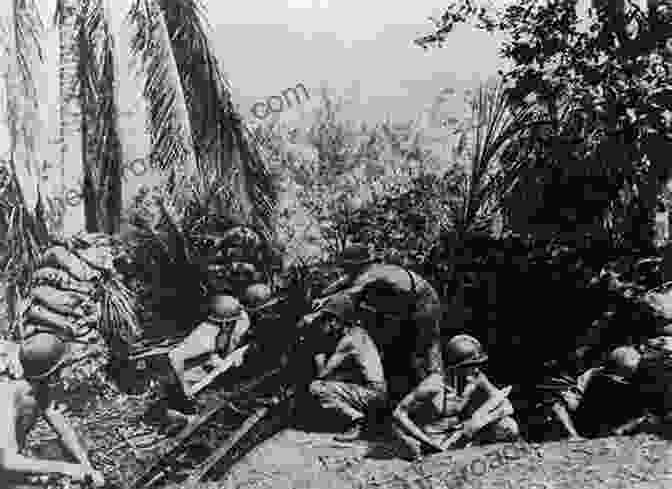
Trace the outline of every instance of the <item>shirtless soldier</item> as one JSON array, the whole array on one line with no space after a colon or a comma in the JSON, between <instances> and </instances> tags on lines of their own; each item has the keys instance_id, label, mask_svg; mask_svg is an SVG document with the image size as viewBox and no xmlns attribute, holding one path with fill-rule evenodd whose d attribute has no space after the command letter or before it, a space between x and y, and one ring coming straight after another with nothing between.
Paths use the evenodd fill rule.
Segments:
<instances>
[{"instance_id":1,"label":"shirtless soldier","mask_svg":"<svg viewBox=\"0 0 672 489\"><path fill-rule=\"evenodd\" d=\"M11 488L39 487L44 485L31 482L31 476L66 476L77 482L89 482L101 487L105 482L102 474L93 468L77 435L50 397L50 387L59 381L61 369L67 356L67 344L57 337L49 334L40 333L29 338L21 345L6 341L0 342L0 479ZM41 415L57 433L63 446L77 463L31 458L22 453L25 447L26 437Z\"/></svg>"},{"instance_id":2,"label":"shirtless soldier","mask_svg":"<svg viewBox=\"0 0 672 489\"><path fill-rule=\"evenodd\" d=\"M446 350L446 364L448 375L431 374L398 404L393 413L393 431L402 449L402 458L415 459L428 452L440 452L449 447L443 445L459 428L467 440L479 443L517 440L519 432L517 422L511 417L514 411L508 398L489 406L488 401L499 392L480 369L488 360L478 340L468 335L457 335L448 342Z\"/></svg>"},{"instance_id":3,"label":"shirtless soldier","mask_svg":"<svg viewBox=\"0 0 672 489\"><path fill-rule=\"evenodd\" d=\"M378 262L365 245L352 245L344 250L339 262L346 272L345 278L331 284L323 292L323 297L316 300L316 308L332 294L341 293L348 295L362 308L363 302L373 306L362 320L386 359L384 365L389 382L390 396L397 401L430 373L443 373L443 361L441 353L441 301L434 287L426 280L415 272L393 264ZM403 359L397 357L400 352L388 356L388 348L402 346L406 351ZM409 365L412 372L410 377L408 370ZM366 296L373 296L362 302Z\"/></svg>"},{"instance_id":4,"label":"shirtless soldier","mask_svg":"<svg viewBox=\"0 0 672 489\"><path fill-rule=\"evenodd\" d=\"M381 359L375 343L364 329L353 323L354 305L349 297L344 295L338 295L331 298L323 307L321 322L326 348L317 351L315 358L318 378L309 385L309 392L318 401L322 408L340 413L348 419L348 429L346 433L336 438L340 441L351 441L359 437L369 414L373 413L376 407L381 407L387 399L387 389Z\"/></svg>"}]
</instances>

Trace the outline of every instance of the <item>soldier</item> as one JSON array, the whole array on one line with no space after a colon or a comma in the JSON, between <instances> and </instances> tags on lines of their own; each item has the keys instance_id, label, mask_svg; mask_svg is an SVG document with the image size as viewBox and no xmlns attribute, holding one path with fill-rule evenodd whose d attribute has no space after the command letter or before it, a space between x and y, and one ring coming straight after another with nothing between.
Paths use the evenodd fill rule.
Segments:
<instances>
[{"instance_id":1,"label":"soldier","mask_svg":"<svg viewBox=\"0 0 672 489\"><path fill-rule=\"evenodd\" d=\"M268 358L268 353L274 360L286 346L285 341L279 341L279 337L283 337L292 332L287 328L294 325L283 323L283 318L275 306L279 304L280 299L274 296L271 289L267 284L255 283L247 288L243 295L242 302L250 318L253 341L253 349Z\"/></svg>"},{"instance_id":2,"label":"soldier","mask_svg":"<svg viewBox=\"0 0 672 489\"><path fill-rule=\"evenodd\" d=\"M51 397L51 388L60 381L61 370L68 355L67 344L54 335L40 333L29 338L21 345L6 341L0 342L0 405L2 424L0 439L0 479L4 483L3 487L39 487L45 484L32 483L31 476L66 476L77 482L91 481L97 487L105 484L102 474L93 468L85 449L76 433ZM39 417L43 417L59 436L62 445L77 463L54 460L42 460L23 455L27 435Z\"/></svg>"},{"instance_id":3,"label":"soldier","mask_svg":"<svg viewBox=\"0 0 672 489\"><path fill-rule=\"evenodd\" d=\"M340 262L346 273L345 277L327 287L324 292L325 297L339 291L352 297L356 301L366 297L360 304L365 305L366 327L372 334L382 352L383 356L387 356L384 340L385 332L377 337L375 331L389 330L393 322L413 345L405 355L410 355L412 363L411 367L415 378L407 379L408 372L395 373L386 366L386 373L396 376L398 382L390 385L392 390L391 395L399 397L405 395L411 387L432 373L443 373L440 324L442 307L438 294L428 282L416 273L396 265L375 262L367 247L360 245L355 245L346 249L341 257ZM404 343L403 348L409 348L409 343ZM401 365L396 360L394 365Z\"/></svg>"},{"instance_id":4,"label":"soldier","mask_svg":"<svg viewBox=\"0 0 672 489\"><path fill-rule=\"evenodd\" d=\"M211 298L208 317L194 329L184 341L169 353L169 359L182 389L182 392L188 399L191 395L191 388L194 383L185 377L186 365L189 361L197 361L202 358L206 359L212 355L217 355L225 357L241 346L250 327L249 317L237 299L228 295L216 294ZM182 408L190 410L188 401Z\"/></svg>"},{"instance_id":5,"label":"soldier","mask_svg":"<svg viewBox=\"0 0 672 489\"><path fill-rule=\"evenodd\" d=\"M387 389L382 364L378 350L374 342L365 330L353 322L354 304L348 296L338 295L331 298L323 308L323 313L319 323L322 334L321 346L315 345L314 356L317 377L309 386L309 392L322 408L343 415L348 421L347 432L336 439L340 441L352 441L360 436L369 415L375 412L376 408L384 406L387 398Z\"/></svg>"},{"instance_id":6,"label":"soldier","mask_svg":"<svg viewBox=\"0 0 672 489\"><path fill-rule=\"evenodd\" d=\"M449 374L432 373L425 379L397 405L393 413L393 432L401 446L403 459L416 459L425 453L438 452L450 447L443 445L459 430L467 441L482 443L505 441L515 441L519 435L518 425L513 418L514 409L508 399L501 400L493 399L499 392L481 369L488 359L479 341L468 335L458 335L451 339L446 346L446 364Z\"/></svg>"},{"instance_id":7,"label":"soldier","mask_svg":"<svg viewBox=\"0 0 672 489\"><path fill-rule=\"evenodd\" d=\"M638 371L641 355L634 347L620 346L611 351L604 366L590 369L580 376L577 383L578 392L575 396L568 392L564 395L567 414L560 418L565 425L568 432L575 438L581 435L587 437L607 436L632 431L636 426L630 424L637 419L644 419L645 408L638 385L633 381Z\"/></svg>"}]
</instances>

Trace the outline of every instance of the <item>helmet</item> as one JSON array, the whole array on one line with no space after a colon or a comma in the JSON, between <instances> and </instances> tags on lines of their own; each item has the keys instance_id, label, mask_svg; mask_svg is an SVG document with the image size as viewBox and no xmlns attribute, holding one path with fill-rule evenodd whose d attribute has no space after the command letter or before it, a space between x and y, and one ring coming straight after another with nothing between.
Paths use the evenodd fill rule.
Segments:
<instances>
[{"instance_id":1,"label":"helmet","mask_svg":"<svg viewBox=\"0 0 672 489\"><path fill-rule=\"evenodd\" d=\"M208 320L215 322L222 322L239 318L242 314L242 307L239 301L235 297L228 295L218 294L213 296L210 302Z\"/></svg>"},{"instance_id":2,"label":"helmet","mask_svg":"<svg viewBox=\"0 0 672 489\"><path fill-rule=\"evenodd\" d=\"M640 354L634 347L628 346L623 346L615 348L611 351L607 359L605 367L611 378L621 382L625 382L627 378L633 375L637 369L641 358Z\"/></svg>"},{"instance_id":3,"label":"helmet","mask_svg":"<svg viewBox=\"0 0 672 489\"><path fill-rule=\"evenodd\" d=\"M367 264L374 261L374 257L367 246L359 244L355 244L344 249L338 260L340 265L360 265Z\"/></svg>"},{"instance_id":4,"label":"helmet","mask_svg":"<svg viewBox=\"0 0 672 489\"><path fill-rule=\"evenodd\" d=\"M256 309L268 304L271 300L273 295L270 287L262 283L256 283L247 287L243 295L242 301L247 308Z\"/></svg>"},{"instance_id":5,"label":"helmet","mask_svg":"<svg viewBox=\"0 0 672 489\"><path fill-rule=\"evenodd\" d=\"M28 379L37 379L47 377L53 373L62 366L66 358L67 346L66 342L54 335L46 333L39 333L25 340L21 345L19 353L19 358L23 369L24 377Z\"/></svg>"},{"instance_id":6,"label":"helmet","mask_svg":"<svg viewBox=\"0 0 672 489\"><path fill-rule=\"evenodd\" d=\"M326 303L322 307L320 311L323 315L331 315L336 317L345 322L351 321L353 317L355 309L353 300L348 295L342 294L337 294L328 299Z\"/></svg>"},{"instance_id":7,"label":"helmet","mask_svg":"<svg viewBox=\"0 0 672 489\"><path fill-rule=\"evenodd\" d=\"M445 348L445 353L447 366L452 367L475 365L484 363L489 359L483 350L481 343L475 338L469 335L463 334L454 337L448 342Z\"/></svg>"}]
</instances>

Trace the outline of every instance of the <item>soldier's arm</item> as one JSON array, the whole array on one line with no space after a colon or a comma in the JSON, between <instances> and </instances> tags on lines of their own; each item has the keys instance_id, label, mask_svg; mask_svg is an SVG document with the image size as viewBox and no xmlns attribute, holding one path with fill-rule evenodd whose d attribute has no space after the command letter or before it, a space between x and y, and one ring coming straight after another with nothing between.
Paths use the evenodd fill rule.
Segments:
<instances>
[{"instance_id":1,"label":"soldier's arm","mask_svg":"<svg viewBox=\"0 0 672 489\"><path fill-rule=\"evenodd\" d=\"M429 446L439 451L443 450L441 446L437 444L419 427L412 420L409 415L417 410L419 407L428 402L432 402L433 398L443 390L443 380L439 374L432 374L420 383L415 389L402 399L396 407L393 413L393 418L404 430L417 439Z\"/></svg>"},{"instance_id":2,"label":"soldier's arm","mask_svg":"<svg viewBox=\"0 0 672 489\"><path fill-rule=\"evenodd\" d=\"M355 347L350 337L346 337L341 340L337 346L333 354L331 355L322 369L318 371L317 379L322 379L330 375L335 370L341 366L347 360L351 357L355 350Z\"/></svg>"},{"instance_id":3,"label":"soldier's arm","mask_svg":"<svg viewBox=\"0 0 672 489\"><path fill-rule=\"evenodd\" d=\"M62 407L59 409L55 402L51 402L45 410L44 415L45 419L52 428L59 436L63 446L72 456L76 460L81 464L87 467L92 468L87 452L79 436L64 415Z\"/></svg>"},{"instance_id":4,"label":"soldier's arm","mask_svg":"<svg viewBox=\"0 0 672 489\"><path fill-rule=\"evenodd\" d=\"M0 389L0 472L22 475L53 475L68 476L79 481L83 481L89 472L83 465L51 460L43 460L25 456L18 452L16 436L16 411L13 394L8 389L9 384L5 384L4 389Z\"/></svg>"}]
</instances>

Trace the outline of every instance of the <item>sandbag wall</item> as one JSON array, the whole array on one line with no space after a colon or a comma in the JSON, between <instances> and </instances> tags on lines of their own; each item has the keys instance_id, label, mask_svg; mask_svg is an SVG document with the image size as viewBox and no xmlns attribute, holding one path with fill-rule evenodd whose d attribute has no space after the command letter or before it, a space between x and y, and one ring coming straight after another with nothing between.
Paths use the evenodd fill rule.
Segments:
<instances>
[{"instance_id":1,"label":"sandbag wall","mask_svg":"<svg viewBox=\"0 0 672 489\"><path fill-rule=\"evenodd\" d=\"M26 338L40 332L48 332L69 339L77 339L94 330L101 320L102 285L114 275L113 257L111 243L105 236L93 235L83 235L55 245L45 250L38 266L31 278L28 295L19 306L19 320L14 326L13 334L18 339Z\"/></svg>"}]
</instances>

